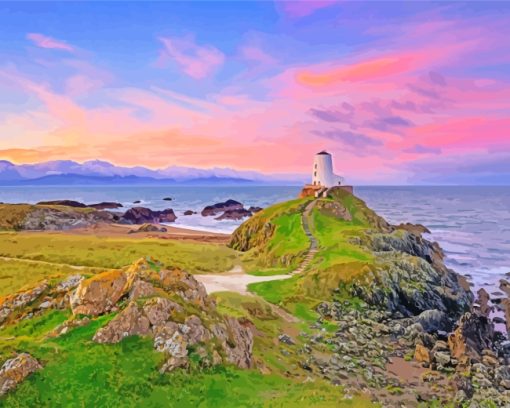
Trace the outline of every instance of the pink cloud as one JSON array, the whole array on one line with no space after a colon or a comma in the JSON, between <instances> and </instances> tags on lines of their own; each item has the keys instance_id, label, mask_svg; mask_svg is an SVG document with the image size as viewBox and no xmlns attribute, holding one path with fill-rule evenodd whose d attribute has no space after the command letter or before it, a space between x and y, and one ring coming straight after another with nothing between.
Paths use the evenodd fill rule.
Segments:
<instances>
[{"instance_id":1,"label":"pink cloud","mask_svg":"<svg viewBox=\"0 0 510 408\"><path fill-rule=\"evenodd\" d=\"M37 46L41 48L54 49L64 50L70 52L74 52L75 48L64 41L55 39L51 37L42 34L36 33L27 33L27 38L33 42Z\"/></svg>"},{"instance_id":2,"label":"pink cloud","mask_svg":"<svg viewBox=\"0 0 510 408\"><path fill-rule=\"evenodd\" d=\"M277 9L281 10L282 13L290 17L295 18L299 18L307 16L312 14L316 11L323 8L339 3L339 0L275 0Z\"/></svg>"},{"instance_id":3,"label":"pink cloud","mask_svg":"<svg viewBox=\"0 0 510 408\"><path fill-rule=\"evenodd\" d=\"M240 48L241 55L245 60L262 64L267 65L272 65L277 62L276 58L275 58L267 53L259 47L251 45L247 45Z\"/></svg>"},{"instance_id":4,"label":"pink cloud","mask_svg":"<svg viewBox=\"0 0 510 408\"><path fill-rule=\"evenodd\" d=\"M223 65L226 56L218 49L210 45L199 45L189 36L182 38L173 38L163 37L159 39L163 44L164 48L161 53L159 62L164 63L169 60L173 60L189 76L196 79L201 79L211 75L216 70Z\"/></svg>"}]
</instances>

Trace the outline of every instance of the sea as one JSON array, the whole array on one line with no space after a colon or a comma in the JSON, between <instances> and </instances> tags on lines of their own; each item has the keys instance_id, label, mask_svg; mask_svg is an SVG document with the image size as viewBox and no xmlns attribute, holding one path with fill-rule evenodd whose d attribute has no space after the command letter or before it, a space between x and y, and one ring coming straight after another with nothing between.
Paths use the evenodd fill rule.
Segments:
<instances>
[{"instance_id":1,"label":"sea","mask_svg":"<svg viewBox=\"0 0 510 408\"><path fill-rule=\"evenodd\" d=\"M409 222L424 224L431 232L426 238L439 242L445 252L447 266L468 277L475 289L483 286L492 293L497 292L500 279L510 279L510 186L360 186L355 188L355 194L362 199L374 210L393 224ZM204 206L231 199L241 202L247 207L254 206L266 207L272 204L297 197L301 187L291 186L168 186L34 186L12 187L0 187L0 202L11 203L34 203L47 200L70 199L90 204L105 201L120 202L126 209L135 206L142 206L157 210L173 208L178 218L173 225L184 228L230 233L241 223L236 221L218 221L211 217L201 217L200 212ZM185 210L193 210L199 214L189 216L182 215ZM170 197L173 201L164 201L164 197Z\"/></svg>"}]
</instances>

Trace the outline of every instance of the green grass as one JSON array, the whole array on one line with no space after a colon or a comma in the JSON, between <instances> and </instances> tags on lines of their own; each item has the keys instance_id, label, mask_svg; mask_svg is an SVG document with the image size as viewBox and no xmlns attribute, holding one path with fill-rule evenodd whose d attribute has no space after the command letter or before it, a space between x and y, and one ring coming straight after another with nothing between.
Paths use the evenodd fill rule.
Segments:
<instances>
[{"instance_id":1,"label":"green grass","mask_svg":"<svg viewBox=\"0 0 510 408\"><path fill-rule=\"evenodd\" d=\"M92 335L111 318L107 315L93 321L87 326L77 328L60 338L48 339L44 335L67 317L63 312L49 312L45 315L0 331L0 340L3 347L2 361L14 350L29 352L43 363L44 368L31 376L0 401L0 405L12 407L53 407L57 406L74 407L161 407L297 407L301 406L322 407L367 407L368 401L360 398L342 402L342 390L323 381L303 384L277 375L263 375L254 370L243 370L222 366L203 371L194 369L190 372L180 370L167 374L159 374L158 369L164 361L164 355L154 351L151 339L133 336L125 339L120 343L111 345L102 345L91 342ZM238 309L233 299L227 308ZM16 342L3 339L16 335Z\"/></svg>"},{"instance_id":2,"label":"green grass","mask_svg":"<svg viewBox=\"0 0 510 408\"><path fill-rule=\"evenodd\" d=\"M277 267L275 268L268 268L257 270L252 270L247 272L248 274L256 276L268 276L281 275L289 273L289 268Z\"/></svg>"},{"instance_id":3,"label":"green grass","mask_svg":"<svg viewBox=\"0 0 510 408\"><path fill-rule=\"evenodd\" d=\"M301 223L301 212L310 199L297 199L272 206L258 213L236 230L231 241L231 247L247 251L243 256L243 262L247 271L256 273L262 270L277 268L282 268L284 273L291 271L297 266L308 248L309 243ZM271 225L273 229L272 235L266 235L266 225Z\"/></svg>"},{"instance_id":4,"label":"green grass","mask_svg":"<svg viewBox=\"0 0 510 408\"><path fill-rule=\"evenodd\" d=\"M33 287L44 279L48 279L63 280L66 276L79 273L82 274L91 274L101 269L91 269L77 270L68 266L62 265L55 265L37 261L31 261L14 259L10 260L0 259L0 296L3 296L15 293L25 288L29 288Z\"/></svg>"},{"instance_id":5,"label":"green grass","mask_svg":"<svg viewBox=\"0 0 510 408\"><path fill-rule=\"evenodd\" d=\"M159 260L165 265L180 267L192 273L220 273L231 269L238 261L237 252L223 245L192 242L184 242L175 240L115 238L54 233L49 232L39 233L5 233L0 233L0 256L44 261L53 263L105 268L119 268L130 264L141 257L150 256Z\"/></svg>"},{"instance_id":6,"label":"green grass","mask_svg":"<svg viewBox=\"0 0 510 408\"><path fill-rule=\"evenodd\" d=\"M249 291L257 294L262 297L267 301L274 304L284 303L287 298L296 294L298 280L302 277L295 275L288 279L263 282L249 284L248 287Z\"/></svg>"}]
</instances>

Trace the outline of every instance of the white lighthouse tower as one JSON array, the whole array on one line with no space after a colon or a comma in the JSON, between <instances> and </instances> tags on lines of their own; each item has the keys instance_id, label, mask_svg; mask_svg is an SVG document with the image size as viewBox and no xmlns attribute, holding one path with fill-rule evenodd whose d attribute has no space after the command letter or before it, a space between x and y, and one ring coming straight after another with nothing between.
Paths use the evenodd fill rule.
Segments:
<instances>
[{"instance_id":1,"label":"white lighthouse tower","mask_svg":"<svg viewBox=\"0 0 510 408\"><path fill-rule=\"evenodd\" d=\"M312 183L313 186L319 186L329 188L340 185L342 185L344 181L343 178L333 173L332 155L325 151L321 151L315 155L313 164Z\"/></svg>"}]
</instances>

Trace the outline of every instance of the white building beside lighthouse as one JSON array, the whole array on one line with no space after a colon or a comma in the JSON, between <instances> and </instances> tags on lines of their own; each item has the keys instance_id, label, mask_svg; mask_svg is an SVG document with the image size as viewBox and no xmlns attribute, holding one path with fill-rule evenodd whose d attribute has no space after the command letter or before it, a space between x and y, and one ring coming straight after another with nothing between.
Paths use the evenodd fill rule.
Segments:
<instances>
[{"instance_id":1,"label":"white building beside lighthouse","mask_svg":"<svg viewBox=\"0 0 510 408\"><path fill-rule=\"evenodd\" d=\"M313 186L319 186L329 188L340 185L344 184L344 179L333 172L332 155L325 151L321 151L315 155L313 164L312 183Z\"/></svg>"}]
</instances>

